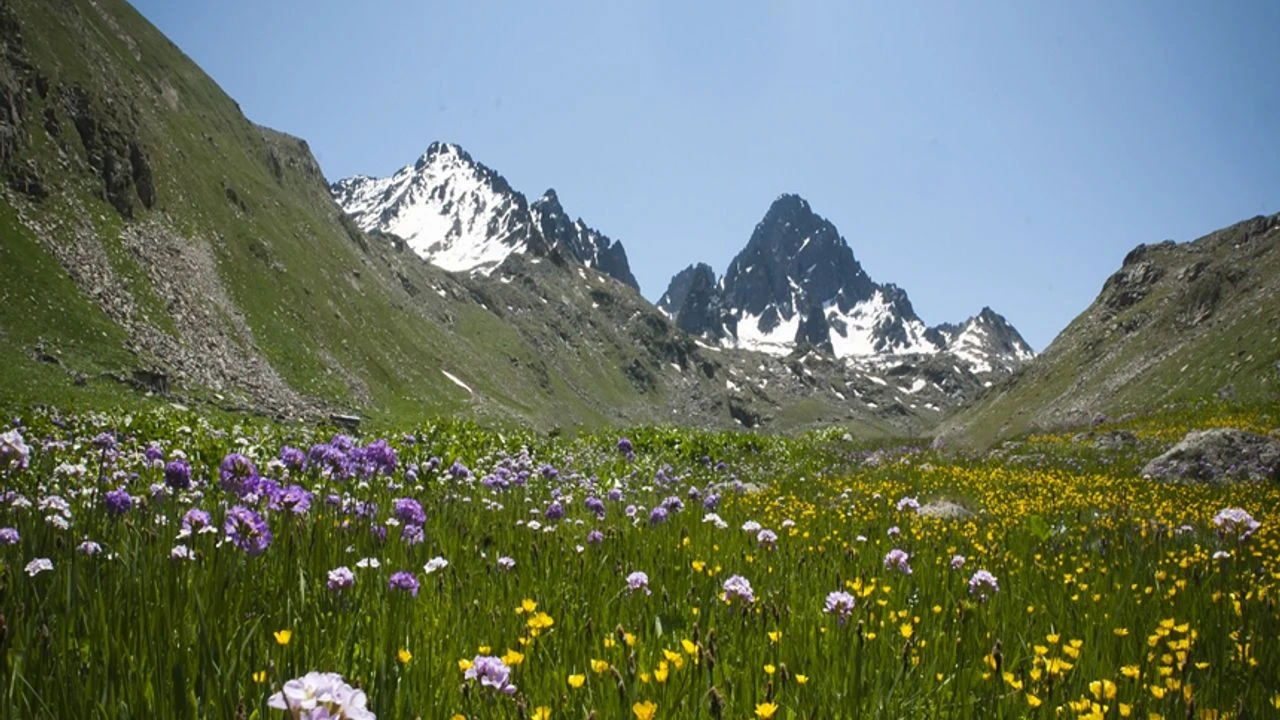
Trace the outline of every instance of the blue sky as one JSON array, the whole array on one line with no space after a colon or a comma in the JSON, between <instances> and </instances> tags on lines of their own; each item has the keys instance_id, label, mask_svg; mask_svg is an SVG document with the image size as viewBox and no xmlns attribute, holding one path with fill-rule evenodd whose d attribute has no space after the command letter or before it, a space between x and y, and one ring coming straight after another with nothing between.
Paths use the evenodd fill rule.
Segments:
<instances>
[{"instance_id":1,"label":"blue sky","mask_svg":"<svg viewBox=\"0 0 1280 720\"><path fill-rule=\"evenodd\" d=\"M898 2L806 1L669 2L661 0L516 3L401 0L135 0L135 6L209 73L257 122L307 138L330 180L354 174L386 175L417 158L434 139L456 142L532 198L554 186L568 211L624 243L645 296L656 300L675 271L701 260L722 272L778 193L798 192L838 227L873 280L904 286L925 322L960 321L987 304L1008 317L1038 350L1089 304L1132 245L1166 239L1187 240L1253 215L1280 210L1280 2Z\"/></svg>"}]
</instances>

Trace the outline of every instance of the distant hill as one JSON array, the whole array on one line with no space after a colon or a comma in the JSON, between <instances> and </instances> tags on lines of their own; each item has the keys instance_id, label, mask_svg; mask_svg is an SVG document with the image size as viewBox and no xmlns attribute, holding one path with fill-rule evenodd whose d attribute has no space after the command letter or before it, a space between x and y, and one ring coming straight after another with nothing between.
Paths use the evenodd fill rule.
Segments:
<instances>
[{"instance_id":1,"label":"distant hill","mask_svg":"<svg viewBox=\"0 0 1280 720\"><path fill-rule=\"evenodd\" d=\"M1083 426L1102 416L1156 413L1170 406L1209 401L1248 405L1280 405L1280 214L1255 217L1182 245L1169 240L1155 245L1139 245L1125 257L1122 267L1106 281L1097 299L1071 323L1038 358L942 425L939 433L958 442L982 444L1027 431Z\"/></svg>"}]
</instances>

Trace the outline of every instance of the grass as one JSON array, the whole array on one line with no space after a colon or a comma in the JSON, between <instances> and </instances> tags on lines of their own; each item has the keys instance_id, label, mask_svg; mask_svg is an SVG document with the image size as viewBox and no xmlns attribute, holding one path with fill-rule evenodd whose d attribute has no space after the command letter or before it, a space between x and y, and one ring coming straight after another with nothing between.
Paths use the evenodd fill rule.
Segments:
<instances>
[{"instance_id":1,"label":"grass","mask_svg":"<svg viewBox=\"0 0 1280 720\"><path fill-rule=\"evenodd\" d=\"M305 449L330 437L303 428L207 419L167 410L120 415L31 416L20 432L35 445L28 469L5 471L5 486L37 506L24 510L8 495L0 510L0 527L15 527L22 540L0 548L0 609L6 672L0 714L12 717L285 717L265 704L284 682L312 670L334 671L365 691L379 717L530 718L637 717L653 702L658 718L1167 717L1266 717L1280 702L1269 679L1280 670L1275 592L1280 572L1280 489L1273 484L1216 488L1148 483L1134 474L1150 444L1185 431L1171 420L1147 420L1139 447L1115 455L1059 435L1027 438L1037 463L944 457L911 445L853 446L831 431L792 439L657 428L632 430L635 458L623 458L611 433L548 440L525 430L485 431L464 422L439 422L388 435L399 456L394 470L345 479L312 468L285 476L267 463L285 444ZM233 450L250 456L262 472L312 493L310 508L299 514L220 489L218 465ZM273 537L264 553L250 556L223 538L222 518L235 503L261 510ZM506 657L517 692L507 697L465 680L462 669L479 654ZM193 466L196 488L170 494L152 490L165 474L142 457L153 443L171 460L181 451ZM921 519L899 499L963 498L978 514L966 522ZM1224 507L1244 507L1262 524L1243 542L1216 531L1212 518ZM394 521L397 498L413 498L425 510L424 540L412 545ZM210 512L217 532L176 539L183 516L193 506ZM853 594L857 604L845 621L822 610L829 592ZM737 574L751 582L754 602L724 600L725 580ZM1000 589L985 600L966 584L978 568L994 573ZM134 498L127 513L106 509L105 492L120 486ZM387 587L394 571L412 572L421 586L416 595ZM329 570L353 569L355 586L335 593L326 586ZM886 567L884 557L894 547L910 553L910 575ZM67 499L69 528L60 529L45 518L59 511L51 495ZM718 494L723 530L704 518L707 495ZM654 523L649 512L675 496L686 506ZM742 529L749 520L777 533L776 546ZM649 592L627 592L627 576L646 572ZM41 556L54 568L29 577L23 566ZM590 495L607 499L603 519L584 506ZM90 557L75 548L88 538L104 550ZM177 544L193 551L193 561L171 558ZM429 574L423 565L438 556L449 563ZM509 488L493 487L485 478L508 477ZM735 479L761 488L737 493ZM104 453L107 432L119 446Z\"/></svg>"}]
</instances>

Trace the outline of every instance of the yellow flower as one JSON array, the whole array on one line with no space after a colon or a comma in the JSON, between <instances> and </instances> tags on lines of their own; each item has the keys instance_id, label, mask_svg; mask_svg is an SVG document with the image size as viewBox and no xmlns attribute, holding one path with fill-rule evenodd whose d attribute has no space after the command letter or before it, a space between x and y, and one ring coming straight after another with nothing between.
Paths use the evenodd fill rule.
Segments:
<instances>
[{"instance_id":1,"label":"yellow flower","mask_svg":"<svg viewBox=\"0 0 1280 720\"><path fill-rule=\"evenodd\" d=\"M912 637L913 633L913 624L909 622L901 624L899 628L900 633L902 637L908 639Z\"/></svg>"},{"instance_id":2,"label":"yellow flower","mask_svg":"<svg viewBox=\"0 0 1280 720\"><path fill-rule=\"evenodd\" d=\"M766 664L764 667L764 672L768 675L773 675L776 671L776 667L771 664Z\"/></svg>"},{"instance_id":3,"label":"yellow flower","mask_svg":"<svg viewBox=\"0 0 1280 720\"><path fill-rule=\"evenodd\" d=\"M660 661L658 666L655 669L653 675L654 679L659 683L665 683L669 674L669 664L665 661Z\"/></svg>"},{"instance_id":4,"label":"yellow flower","mask_svg":"<svg viewBox=\"0 0 1280 720\"><path fill-rule=\"evenodd\" d=\"M567 678L567 682L570 687L574 689L578 689L584 686L586 678L585 674L570 674Z\"/></svg>"},{"instance_id":5,"label":"yellow flower","mask_svg":"<svg viewBox=\"0 0 1280 720\"><path fill-rule=\"evenodd\" d=\"M1119 703L1119 712L1121 717L1130 717L1132 713L1132 706L1124 703Z\"/></svg>"},{"instance_id":6,"label":"yellow flower","mask_svg":"<svg viewBox=\"0 0 1280 720\"><path fill-rule=\"evenodd\" d=\"M591 669L597 674L601 674L608 671L610 665L606 660L598 659L592 659L590 662Z\"/></svg>"},{"instance_id":7,"label":"yellow flower","mask_svg":"<svg viewBox=\"0 0 1280 720\"><path fill-rule=\"evenodd\" d=\"M1113 633L1117 636L1124 637L1129 635L1129 630L1126 628L1114 628Z\"/></svg>"},{"instance_id":8,"label":"yellow flower","mask_svg":"<svg viewBox=\"0 0 1280 720\"><path fill-rule=\"evenodd\" d=\"M1121 667L1121 674L1125 677L1131 679L1137 679L1140 675L1140 668L1136 665L1127 665Z\"/></svg>"},{"instance_id":9,"label":"yellow flower","mask_svg":"<svg viewBox=\"0 0 1280 720\"><path fill-rule=\"evenodd\" d=\"M782 632L780 630L776 630L771 632L767 633L767 635L770 641L775 644L779 642L782 636Z\"/></svg>"},{"instance_id":10,"label":"yellow flower","mask_svg":"<svg viewBox=\"0 0 1280 720\"><path fill-rule=\"evenodd\" d=\"M1055 634L1050 634L1046 636L1047 641L1051 644L1056 644L1060 638L1060 634L1054 633Z\"/></svg>"},{"instance_id":11,"label":"yellow flower","mask_svg":"<svg viewBox=\"0 0 1280 720\"><path fill-rule=\"evenodd\" d=\"M699 573L703 572L705 566L705 562L700 560L695 560L691 562L691 566L694 571Z\"/></svg>"},{"instance_id":12,"label":"yellow flower","mask_svg":"<svg viewBox=\"0 0 1280 720\"><path fill-rule=\"evenodd\" d=\"M638 720L652 720L656 715L657 705L651 701L646 701L633 704L632 709L633 713Z\"/></svg>"},{"instance_id":13,"label":"yellow flower","mask_svg":"<svg viewBox=\"0 0 1280 720\"><path fill-rule=\"evenodd\" d=\"M805 685L808 681L808 676L803 674L797 674L794 676L797 684L801 685Z\"/></svg>"},{"instance_id":14,"label":"yellow flower","mask_svg":"<svg viewBox=\"0 0 1280 720\"><path fill-rule=\"evenodd\" d=\"M778 709L776 704L768 702L755 705L755 715L762 720L768 720L774 716Z\"/></svg>"},{"instance_id":15,"label":"yellow flower","mask_svg":"<svg viewBox=\"0 0 1280 720\"><path fill-rule=\"evenodd\" d=\"M531 720L550 720L551 716L551 711L549 707L545 706L538 706L534 711L531 717Z\"/></svg>"},{"instance_id":16,"label":"yellow flower","mask_svg":"<svg viewBox=\"0 0 1280 720\"><path fill-rule=\"evenodd\" d=\"M539 635L541 631L549 628L554 625L554 621L549 615L544 612L538 612L527 619L526 624L530 631L530 635L535 637Z\"/></svg>"},{"instance_id":17,"label":"yellow flower","mask_svg":"<svg viewBox=\"0 0 1280 720\"><path fill-rule=\"evenodd\" d=\"M1114 699L1116 692L1116 686L1114 682L1105 679L1098 681L1089 682L1089 690L1097 700L1109 700Z\"/></svg>"},{"instance_id":18,"label":"yellow flower","mask_svg":"<svg viewBox=\"0 0 1280 720\"><path fill-rule=\"evenodd\" d=\"M698 651L697 645L688 639L681 639L681 645L684 652L690 655L696 655Z\"/></svg>"},{"instance_id":19,"label":"yellow flower","mask_svg":"<svg viewBox=\"0 0 1280 720\"><path fill-rule=\"evenodd\" d=\"M491 647L487 645L480 645L478 648L478 654L483 655L489 655L491 652Z\"/></svg>"},{"instance_id":20,"label":"yellow flower","mask_svg":"<svg viewBox=\"0 0 1280 720\"><path fill-rule=\"evenodd\" d=\"M605 648L612 648L616 646L616 641L611 637L606 636L603 640L603 644Z\"/></svg>"},{"instance_id":21,"label":"yellow flower","mask_svg":"<svg viewBox=\"0 0 1280 720\"><path fill-rule=\"evenodd\" d=\"M412 658L411 652L408 649L402 648L397 652L397 658L399 662L403 664L407 664Z\"/></svg>"},{"instance_id":22,"label":"yellow flower","mask_svg":"<svg viewBox=\"0 0 1280 720\"><path fill-rule=\"evenodd\" d=\"M262 671L257 671L252 674L252 679L254 683L260 684L264 683L267 678L267 674L265 670L260 670Z\"/></svg>"},{"instance_id":23,"label":"yellow flower","mask_svg":"<svg viewBox=\"0 0 1280 720\"><path fill-rule=\"evenodd\" d=\"M292 631L288 629L283 629L273 633L275 639L278 644L282 646L287 646L292 638Z\"/></svg>"},{"instance_id":24,"label":"yellow flower","mask_svg":"<svg viewBox=\"0 0 1280 720\"><path fill-rule=\"evenodd\" d=\"M473 665L472 661L466 658L462 658L457 661L457 664L459 671L464 672L470 669Z\"/></svg>"},{"instance_id":25,"label":"yellow flower","mask_svg":"<svg viewBox=\"0 0 1280 720\"><path fill-rule=\"evenodd\" d=\"M1015 690L1021 690L1023 686L1023 682L1016 679L1016 676L1011 672L1005 671L1002 676L1005 683Z\"/></svg>"},{"instance_id":26,"label":"yellow flower","mask_svg":"<svg viewBox=\"0 0 1280 720\"><path fill-rule=\"evenodd\" d=\"M450 720L467 720L466 716L461 714L456 714L452 715Z\"/></svg>"},{"instance_id":27,"label":"yellow flower","mask_svg":"<svg viewBox=\"0 0 1280 720\"><path fill-rule=\"evenodd\" d=\"M624 632L623 637L624 643L629 647L633 647L636 641L636 636L632 633L628 632Z\"/></svg>"},{"instance_id":28,"label":"yellow flower","mask_svg":"<svg viewBox=\"0 0 1280 720\"><path fill-rule=\"evenodd\" d=\"M1035 695L1028 692L1026 696L1026 701L1029 707L1033 708L1037 708L1041 705L1042 701Z\"/></svg>"},{"instance_id":29,"label":"yellow flower","mask_svg":"<svg viewBox=\"0 0 1280 720\"><path fill-rule=\"evenodd\" d=\"M513 667L521 664L525 658L524 654L512 649L509 649L501 658L502 662L509 666Z\"/></svg>"},{"instance_id":30,"label":"yellow flower","mask_svg":"<svg viewBox=\"0 0 1280 720\"><path fill-rule=\"evenodd\" d=\"M531 599L526 598L522 602L521 606L516 608L515 611L518 614L533 613L537 607L537 603Z\"/></svg>"},{"instance_id":31,"label":"yellow flower","mask_svg":"<svg viewBox=\"0 0 1280 720\"><path fill-rule=\"evenodd\" d=\"M1166 691L1164 687L1159 686L1155 685L1150 685L1149 689L1152 695L1157 699L1162 699L1165 695Z\"/></svg>"}]
</instances>

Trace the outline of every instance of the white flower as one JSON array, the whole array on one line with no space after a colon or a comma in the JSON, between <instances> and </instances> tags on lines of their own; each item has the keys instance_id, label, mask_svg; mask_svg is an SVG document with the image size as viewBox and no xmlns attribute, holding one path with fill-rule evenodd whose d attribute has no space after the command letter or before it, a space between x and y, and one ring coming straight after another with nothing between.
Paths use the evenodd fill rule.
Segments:
<instances>
[{"instance_id":1,"label":"white flower","mask_svg":"<svg viewBox=\"0 0 1280 720\"><path fill-rule=\"evenodd\" d=\"M377 558L367 557L356 562L356 567L361 569L370 568L376 568L380 567L380 562Z\"/></svg>"},{"instance_id":2,"label":"white flower","mask_svg":"<svg viewBox=\"0 0 1280 720\"><path fill-rule=\"evenodd\" d=\"M442 557L437 556L428 561L424 567L424 572L429 575L448 566L449 562Z\"/></svg>"},{"instance_id":3,"label":"white flower","mask_svg":"<svg viewBox=\"0 0 1280 720\"><path fill-rule=\"evenodd\" d=\"M190 561L195 559L195 554L190 548L185 545L180 544L172 547L170 554L170 559L175 560L185 560Z\"/></svg>"},{"instance_id":4,"label":"white flower","mask_svg":"<svg viewBox=\"0 0 1280 720\"><path fill-rule=\"evenodd\" d=\"M51 560L47 558L36 558L31 561L25 566L25 570L29 576L33 577L41 572L53 570L53 564Z\"/></svg>"}]
</instances>

